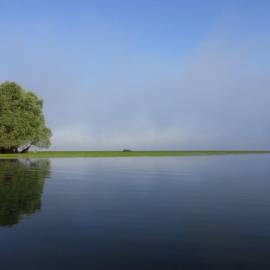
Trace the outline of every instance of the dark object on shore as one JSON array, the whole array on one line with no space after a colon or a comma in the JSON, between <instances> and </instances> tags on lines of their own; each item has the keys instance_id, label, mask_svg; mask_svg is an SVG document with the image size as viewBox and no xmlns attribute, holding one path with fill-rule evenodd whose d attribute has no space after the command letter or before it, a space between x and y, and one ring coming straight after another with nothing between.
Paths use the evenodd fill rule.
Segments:
<instances>
[{"instance_id":1,"label":"dark object on shore","mask_svg":"<svg viewBox=\"0 0 270 270\"><path fill-rule=\"evenodd\" d=\"M131 152L131 150L129 149L123 149L123 152Z\"/></svg>"}]
</instances>

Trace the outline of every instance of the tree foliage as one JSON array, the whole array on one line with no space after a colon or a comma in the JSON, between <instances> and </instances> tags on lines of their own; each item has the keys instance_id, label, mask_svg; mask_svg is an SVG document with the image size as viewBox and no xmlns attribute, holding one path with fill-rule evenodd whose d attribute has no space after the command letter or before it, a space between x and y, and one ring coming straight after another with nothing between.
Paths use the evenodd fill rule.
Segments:
<instances>
[{"instance_id":1,"label":"tree foliage","mask_svg":"<svg viewBox=\"0 0 270 270\"><path fill-rule=\"evenodd\" d=\"M25 90L20 86L14 82L6 82L0 84L0 153L27 152L31 146L35 146L45 148L49 147L50 144L51 130L46 127L45 120L42 109L43 107L43 102L36 94Z\"/></svg>"}]
</instances>

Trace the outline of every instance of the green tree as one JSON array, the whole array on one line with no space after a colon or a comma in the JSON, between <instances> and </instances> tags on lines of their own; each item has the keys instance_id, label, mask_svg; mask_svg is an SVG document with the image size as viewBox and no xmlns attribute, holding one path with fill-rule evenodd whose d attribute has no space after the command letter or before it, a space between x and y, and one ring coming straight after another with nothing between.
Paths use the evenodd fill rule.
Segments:
<instances>
[{"instance_id":1,"label":"green tree","mask_svg":"<svg viewBox=\"0 0 270 270\"><path fill-rule=\"evenodd\" d=\"M51 130L46 127L45 120L42 109L43 105L43 101L32 92L27 91L14 82L6 82L0 84L0 153L6 153L27 152L31 146L46 148L50 146Z\"/></svg>"}]
</instances>

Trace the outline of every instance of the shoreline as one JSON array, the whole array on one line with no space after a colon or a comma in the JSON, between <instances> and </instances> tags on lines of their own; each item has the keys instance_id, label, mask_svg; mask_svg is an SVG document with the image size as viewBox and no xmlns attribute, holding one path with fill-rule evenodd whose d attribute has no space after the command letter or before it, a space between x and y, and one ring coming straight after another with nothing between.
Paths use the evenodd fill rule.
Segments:
<instances>
[{"instance_id":1,"label":"shoreline","mask_svg":"<svg viewBox=\"0 0 270 270\"><path fill-rule=\"evenodd\" d=\"M9 154L0 154L0 159L7 159L30 158L85 158L108 157L159 157L190 156L197 156L220 155L236 155L259 154L270 154L270 150L185 150L157 150L153 151L132 151L128 152L118 151L44 151L23 153Z\"/></svg>"}]
</instances>

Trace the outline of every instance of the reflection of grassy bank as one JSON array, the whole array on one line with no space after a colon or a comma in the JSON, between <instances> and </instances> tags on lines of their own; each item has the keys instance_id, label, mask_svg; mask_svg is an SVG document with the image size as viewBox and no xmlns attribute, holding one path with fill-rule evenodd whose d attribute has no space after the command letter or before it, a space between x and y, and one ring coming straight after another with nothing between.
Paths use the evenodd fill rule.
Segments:
<instances>
[{"instance_id":1,"label":"reflection of grassy bank","mask_svg":"<svg viewBox=\"0 0 270 270\"><path fill-rule=\"evenodd\" d=\"M32 152L24 154L0 154L0 159L15 158L65 158L88 157L151 157L172 156L188 156L211 155L217 155L240 154L270 154L270 151L266 151L256 150L253 151L245 150L221 151L217 150L202 150L198 151L133 151L129 152L117 151L56 151Z\"/></svg>"}]
</instances>

